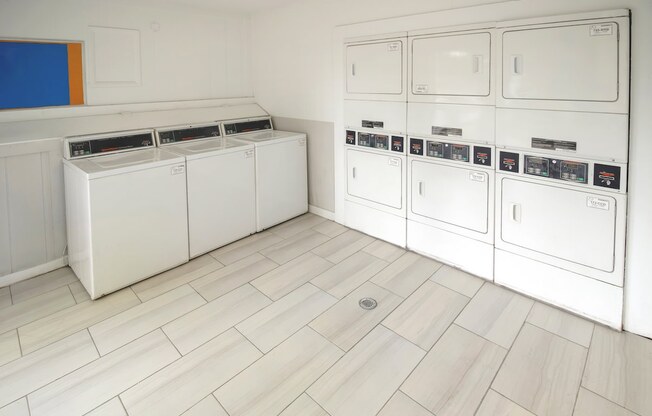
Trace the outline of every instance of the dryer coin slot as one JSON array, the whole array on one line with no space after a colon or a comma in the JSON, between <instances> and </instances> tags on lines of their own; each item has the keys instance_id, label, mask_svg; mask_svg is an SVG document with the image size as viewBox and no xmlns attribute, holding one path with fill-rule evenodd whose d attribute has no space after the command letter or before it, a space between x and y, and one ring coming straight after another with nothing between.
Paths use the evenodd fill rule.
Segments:
<instances>
[{"instance_id":1,"label":"dryer coin slot","mask_svg":"<svg viewBox=\"0 0 652 416\"><path fill-rule=\"evenodd\" d=\"M355 135L356 135L355 131L349 130L347 130L346 133L346 144L353 145L355 145Z\"/></svg>"},{"instance_id":2,"label":"dryer coin slot","mask_svg":"<svg viewBox=\"0 0 652 416\"><path fill-rule=\"evenodd\" d=\"M440 158L444 158L444 143L429 141L427 143L427 156Z\"/></svg>"},{"instance_id":3,"label":"dryer coin slot","mask_svg":"<svg viewBox=\"0 0 652 416\"><path fill-rule=\"evenodd\" d=\"M469 161L469 145L464 145L454 144L450 146L450 155L449 159L467 162Z\"/></svg>"},{"instance_id":4,"label":"dryer coin slot","mask_svg":"<svg viewBox=\"0 0 652 416\"><path fill-rule=\"evenodd\" d=\"M375 139L374 148L382 150L389 150L389 137L385 135L375 135Z\"/></svg>"},{"instance_id":5,"label":"dryer coin slot","mask_svg":"<svg viewBox=\"0 0 652 416\"><path fill-rule=\"evenodd\" d=\"M359 146L370 147L374 147L373 141L374 139L374 135L367 133L363 133L359 132L358 135L358 144Z\"/></svg>"},{"instance_id":6,"label":"dryer coin slot","mask_svg":"<svg viewBox=\"0 0 652 416\"><path fill-rule=\"evenodd\" d=\"M519 153L506 152L500 151L500 162L499 169L502 171L512 172L515 173L519 173Z\"/></svg>"},{"instance_id":7,"label":"dryer coin slot","mask_svg":"<svg viewBox=\"0 0 652 416\"><path fill-rule=\"evenodd\" d=\"M588 164L584 163L568 161L560 161L559 179L579 183L587 183Z\"/></svg>"},{"instance_id":8,"label":"dryer coin slot","mask_svg":"<svg viewBox=\"0 0 652 416\"><path fill-rule=\"evenodd\" d=\"M397 152L403 153L404 151L404 137L398 136L393 136L391 137L392 145L391 150Z\"/></svg>"},{"instance_id":9,"label":"dryer coin slot","mask_svg":"<svg viewBox=\"0 0 652 416\"><path fill-rule=\"evenodd\" d=\"M474 146L474 164L486 166L492 166L491 160L492 152L492 148L488 147Z\"/></svg>"},{"instance_id":10,"label":"dryer coin slot","mask_svg":"<svg viewBox=\"0 0 652 416\"><path fill-rule=\"evenodd\" d=\"M620 189L621 168L618 166L599 164L594 164L594 168L593 185L613 189Z\"/></svg>"},{"instance_id":11,"label":"dryer coin slot","mask_svg":"<svg viewBox=\"0 0 652 416\"><path fill-rule=\"evenodd\" d=\"M423 155L424 152L423 147L424 140L422 139L410 138L410 154L419 155Z\"/></svg>"},{"instance_id":12,"label":"dryer coin slot","mask_svg":"<svg viewBox=\"0 0 652 416\"><path fill-rule=\"evenodd\" d=\"M540 157L532 156L525 156L525 173L531 175L546 177L550 177L550 163L549 159Z\"/></svg>"}]
</instances>

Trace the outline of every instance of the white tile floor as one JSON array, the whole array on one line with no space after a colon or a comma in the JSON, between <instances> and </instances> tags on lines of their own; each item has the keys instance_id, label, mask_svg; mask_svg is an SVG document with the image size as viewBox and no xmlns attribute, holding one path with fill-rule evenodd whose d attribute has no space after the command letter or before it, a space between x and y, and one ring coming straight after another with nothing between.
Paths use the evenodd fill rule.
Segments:
<instances>
[{"instance_id":1,"label":"white tile floor","mask_svg":"<svg viewBox=\"0 0 652 416\"><path fill-rule=\"evenodd\" d=\"M612 331L418 255L393 246L314 215L308 214L200 257L191 262L93 302L67 267L0 290L0 415L179 415L424 416L505 415L652 416L652 341L631 334ZM379 303L374 310L364 310L357 304L362 297L374 297Z\"/></svg>"}]
</instances>

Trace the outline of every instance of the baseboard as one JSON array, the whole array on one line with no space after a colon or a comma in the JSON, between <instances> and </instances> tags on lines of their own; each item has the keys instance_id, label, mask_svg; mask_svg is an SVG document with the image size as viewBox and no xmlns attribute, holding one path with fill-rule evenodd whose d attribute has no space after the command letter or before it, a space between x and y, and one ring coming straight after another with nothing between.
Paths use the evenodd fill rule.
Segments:
<instances>
[{"instance_id":1,"label":"baseboard","mask_svg":"<svg viewBox=\"0 0 652 416\"><path fill-rule=\"evenodd\" d=\"M330 220L334 221L335 217L335 213L312 205L309 205L309 212L313 213L329 220Z\"/></svg>"},{"instance_id":2,"label":"baseboard","mask_svg":"<svg viewBox=\"0 0 652 416\"><path fill-rule=\"evenodd\" d=\"M54 270L68 265L68 260L67 255L58 259L27 269L15 272L4 276L0 276L0 287L4 287Z\"/></svg>"}]
</instances>

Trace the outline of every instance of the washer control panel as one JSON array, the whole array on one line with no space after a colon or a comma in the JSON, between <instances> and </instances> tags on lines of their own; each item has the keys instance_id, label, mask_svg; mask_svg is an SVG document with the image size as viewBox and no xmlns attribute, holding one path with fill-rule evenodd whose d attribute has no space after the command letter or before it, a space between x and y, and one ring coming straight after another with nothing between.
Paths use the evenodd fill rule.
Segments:
<instances>
[{"instance_id":1,"label":"washer control panel","mask_svg":"<svg viewBox=\"0 0 652 416\"><path fill-rule=\"evenodd\" d=\"M133 131L92 136L78 137L71 137L66 139L66 144L64 157L67 159L77 159L102 154L115 153L146 148L155 147L154 132L151 130Z\"/></svg>"},{"instance_id":2,"label":"washer control panel","mask_svg":"<svg viewBox=\"0 0 652 416\"><path fill-rule=\"evenodd\" d=\"M213 123L215 124L179 126L174 128L158 129L156 130L158 142L159 145L163 145L195 140L218 137L220 136L220 123Z\"/></svg>"},{"instance_id":3,"label":"washer control panel","mask_svg":"<svg viewBox=\"0 0 652 416\"><path fill-rule=\"evenodd\" d=\"M345 141L346 145L354 145L371 148L379 150L390 151L400 153L404 153L404 137L395 135L363 132L357 132L353 130L346 130Z\"/></svg>"},{"instance_id":4,"label":"washer control panel","mask_svg":"<svg viewBox=\"0 0 652 416\"><path fill-rule=\"evenodd\" d=\"M527 155L506 151L499 151L499 170L503 172L528 175L544 178L568 182L575 184L593 186L621 191L624 191L623 187L624 183L621 172L626 171L626 167L596 163L589 161L576 161L566 160L537 155Z\"/></svg>"}]
</instances>

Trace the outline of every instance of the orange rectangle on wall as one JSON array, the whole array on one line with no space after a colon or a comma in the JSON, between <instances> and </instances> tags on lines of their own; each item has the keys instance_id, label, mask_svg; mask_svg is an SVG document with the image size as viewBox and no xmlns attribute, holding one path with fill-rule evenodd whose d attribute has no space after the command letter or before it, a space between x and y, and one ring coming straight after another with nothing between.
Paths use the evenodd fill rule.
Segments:
<instances>
[{"instance_id":1,"label":"orange rectangle on wall","mask_svg":"<svg viewBox=\"0 0 652 416\"><path fill-rule=\"evenodd\" d=\"M83 77L82 62L82 43L67 43L68 59L69 85L70 101L70 105L84 105Z\"/></svg>"}]
</instances>

